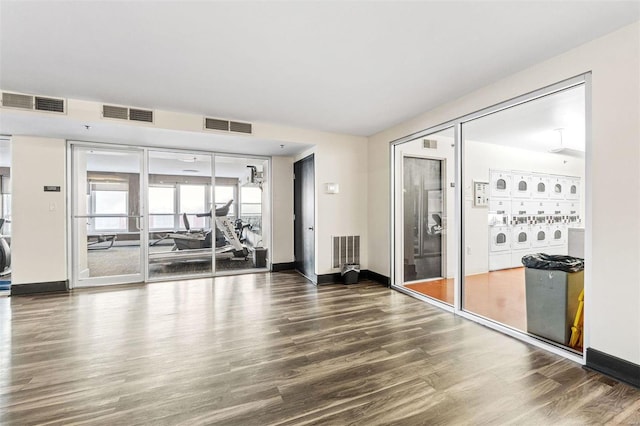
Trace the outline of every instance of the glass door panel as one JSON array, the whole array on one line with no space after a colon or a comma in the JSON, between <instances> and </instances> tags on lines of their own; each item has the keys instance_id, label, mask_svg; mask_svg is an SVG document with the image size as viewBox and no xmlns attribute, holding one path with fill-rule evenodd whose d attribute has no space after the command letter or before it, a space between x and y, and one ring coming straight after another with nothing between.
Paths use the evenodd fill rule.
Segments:
<instances>
[{"instance_id":1,"label":"glass door panel","mask_svg":"<svg viewBox=\"0 0 640 426\"><path fill-rule=\"evenodd\" d=\"M454 129L450 128L439 132L394 146L395 172L395 245L395 267L394 284L451 305L454 301L454 280L457 262L457 245L454 215L455 209L455 187L449 184L454 181L455 168Z\"/></svg>"},{"instance_id":2,"label":"glass door panel","mask_svg":"<svg viewBox=\"0 0 640 426\"><path fill-rule=\"evenodd\" d=\"M85 286L143 281L143 257L141 193L142 150L98 148L72 144L72 224L73 246L73 274L75 286Z\"/></svg>"},{"instance_id":3,"label":"glass door panel","mask_svg":"<svg viewBox=\"0 0 640 426\"><path fill-rule=\"evenodd\" d=\"M215 231L212 226L214 222L211 215L213 210L212 187L212 158L210 154L204 154L163 151L148 151L148 204L149 208L148 229L149 241L148 262L149 280L157 280L175 277L210 276L213 272L212 260Z\"/></svg>"},{"instance_id":4,"label":"glass door panel","mask_svg":"<svg viewBox=\"0 0 640 426\"><path fill-rule=\"evenodd\" d=\"M269 256L270 220L268 216L270 198L268 181L269 160L243 157L228 157L215 155L215 199L216 213L215 217L216 231L215 243L216 259L216 272L221 273L243 270L264 269L268 268Z\"/></svg>"},{"instance_id":5,"label":"glass door panel","mask_svg":"<svg viewBox=\"0 0 640 426\"><path fill-rule=\"evenodd\" d=\"M580 341L571 342L572 325L582 310L578 308L583 287L583 272L567 273L525 267L522 260L532 255L567 255L584 258L584 194L579 190L584 187L585 165L585 87L579 86L545 96L462 124L463 149L464 235L465 252L462 306L464 310L545 340L581 351ZM478 202L481 193L489 199L485 202Z\"/></svg>"}]
</instances>

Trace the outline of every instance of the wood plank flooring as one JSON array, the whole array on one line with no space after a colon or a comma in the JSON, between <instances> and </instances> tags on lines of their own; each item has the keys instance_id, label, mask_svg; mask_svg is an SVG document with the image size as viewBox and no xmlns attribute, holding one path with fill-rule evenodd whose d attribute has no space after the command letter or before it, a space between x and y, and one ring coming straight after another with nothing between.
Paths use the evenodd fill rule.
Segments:
<instances>
[{"instance_id":1,"label":"wood plank flooring","mask_svg":"<svg viewBox=\"0 0 640 426\"><path fill-rule=\"evenodd\" d=\"M465 276L464 310L474 313L525 332L527 331L526 304L525 267L520 267L479 274ZM452 305L454 298L454 280L450 278L406 284L407 288Z\"/></svg>"},{"instance_id":2,"label":"wood plank flooring","mask_svg":"<svg viewBox=\"0 0 640 426\"><path fill-rule=\"evenodd\" d=\"M270 273L167 283L80 290L65 294L0 299L0 425L63 424L136 425L217 425L398 424L402 425L437 424L537 425L630 424L640 423L640 391L584 369L578 365L369 281L347 286L339 284L316 287L295 273Z\"/></svg>"}]
</instances>

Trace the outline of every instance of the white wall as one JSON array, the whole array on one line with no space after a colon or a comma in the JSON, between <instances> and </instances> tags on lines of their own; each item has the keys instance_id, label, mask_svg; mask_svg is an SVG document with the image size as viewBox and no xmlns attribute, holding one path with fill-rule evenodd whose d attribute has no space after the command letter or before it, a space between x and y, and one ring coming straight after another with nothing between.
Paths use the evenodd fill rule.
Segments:
<instances>
[{"instance_id":1,"label":"white wall","mask_svg":"<svg viewBox=\"0 0 640 426\"><path fill-rule=\"evenodd\" d=\"M359 235L361 239L361 269L368 269L368 214L367 209L368 185L367 154L368 146L366 138L342 135L319 134L320 138L314 138L315 147L296 156L295 161L315 153L315 183L316 191L315 208L316 212L315 241L316 258L315 271L317 275L338 272L332 266L332 236ZM339 183L339 194L326 194L325 183ZM309 142L308 138L301 142Z\"/></svg>"},{"instance_id":2,"label":"white wall","mask_svg":"<svg viewBox=\"0 0 640 426\"><path fill-rule=\"evenodd\" d=\"M272 224L273 222L273 255L271 261L273 263L286 263L294 261L293 226L293 157L278 157L274 156L272 159L272 181L273 203Z\"/></svg>"},{"instance_id":3,"label":"white wall","mask_svg":"<svg viewBox=\"0 0 640 426\"><path fill-rule=\"evenodd\" d=\"M466 163L464 189L465 187L465 218L466 222L465 247L465 275L488 272L489 246L488 207L473 207L473 180L489 182L489 169L522 171L581 177L584 183L584 160L566 155L532 151L482 142L465 141L465 154L467 159ZM581 216L584 217L584 194L581 194Z\"/></svg>"},{"instance_id":4,"label":"white wall","mask_svg":"<svg viewBox=\"0 0 640 426\"><path fill-rule=\"evenodd\" d=\"M635 23L549 60L536 65L371 137L369 149L369 172L369 269L388 276L390 259L388 251L380 248L389 246L389 141L436 125L589 71L592 72L592 144L587 163L592 179L587 188L587 227L592 229L588 236L585 256L588 260L586 282L588 292L585 310L588 346L640 365L640 270L638 263L640 254L640 156L640 23Z\"/></svg>"},{"instance_id":5,"label":"white wall","mask_svg":"<svg viewBox=\"0 0 640 426\"><path fill-rule=\"evenodd\" d=\"M12 139L12 268L12 285L60 281L67 280L66 245L67 240L66 229L66 200L65 173L66 145L64 140L17 136ZM43 187L47 185L60 186L62 192L44 192Z\"/></svg>"}]
</instances>

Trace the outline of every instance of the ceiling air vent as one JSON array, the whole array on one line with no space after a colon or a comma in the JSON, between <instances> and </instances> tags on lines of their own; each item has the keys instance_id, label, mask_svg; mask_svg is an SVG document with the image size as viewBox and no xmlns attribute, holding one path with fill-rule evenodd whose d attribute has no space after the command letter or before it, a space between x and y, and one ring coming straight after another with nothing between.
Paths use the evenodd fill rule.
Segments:
<instances>
[{"instance_id":1,"label":"ceiling air vent","mask_svg":"<svg viewBox=\"0 0 640 426\"><path fill-rule=\"evenodd\" d=\"M229 131L229 121L225 120L210 118L205 118L205 129L216 130L225 131Z\"/></svg>"},{"instance_id":2,"label":"ceiling air vent","mask_svg":"<svg viewBox=\"0 0 640 426\"><path fill-rule=\"evenodd\" d=\"M153 120L153 111L149 110L146 110L130 108L129 111L129 120L134 121L151 122L152 124Z\"/></svg>"},{"instance_id":3,"label":"ceiling air vent","mask_svg":"<svg viewBox=\"0 0 640 426\"><path fill-rule=\"evenodd\" d=\"M27 109L32 110L34 105L34 97L29 95L25 95L12 93L2 92L2 106L5 107Z\"/></svg>"},{"instance_id":4,"label":"ceiling air vent","mask_svg":"<svg viewBox=\"0 0 640 426\"><path fill-rule=\"evenodd\" d=\"M65 113L65 100L60 98L54 98L13 93L3 92L2 95L2 106L6 107L40 111L60 113Z\"/></svg>"},{"instance_id":5,"label":"ceiling air vent","mask_svg":"<svg viewBox=\"0 0 640 426\"><path fill-rule=\"evenodd\" d=\"M128 120L128 108L124 107L105 105L103 105L103 118L110 118Z\"/></svg>"},{"instance_id":6,"label":"ceiling air vent","mask_svg":"<svg viewBox=\"0 0 640 426\"><path fill-rule=\"evenodd\" d=\"M153 111L134 108L130 108L126 107L109 105L103 105L103 117L108 118L124 120L153 123Z\"/></svg>"},{"instance_id":7,"label":"ceiling air vent","mask_svg":"<svg viewBox=\"0 0 640 426\"><path fill-rule=\"evenodd\" d=\"M53 112L64 113L65 109L64 108L64 100L62 99L51 98L36 96L35 99L35 110Z\"/></svg>"},{"instance_id":8,"label":"ceiling air vent","mask_svg":"<svg viewBox=\"0 0 640 426\"><path fill-rule=\"evenodd\" d=\"M423 139L423 148L426 149L437 149L437 140Z\"/></svg>"},{"instance_id":9,"label":"ceiling air vent","mask_svg":"<svg viewBox=\"0 0 640 426\"><path fill-rule=\"evenodd\" d=\"M247 123L237 122L232 121L228 124L230 124L229 130L233 132L243 133L250 134L252 133L252 125L251 123Z\"/></svg>"}]
</instances>

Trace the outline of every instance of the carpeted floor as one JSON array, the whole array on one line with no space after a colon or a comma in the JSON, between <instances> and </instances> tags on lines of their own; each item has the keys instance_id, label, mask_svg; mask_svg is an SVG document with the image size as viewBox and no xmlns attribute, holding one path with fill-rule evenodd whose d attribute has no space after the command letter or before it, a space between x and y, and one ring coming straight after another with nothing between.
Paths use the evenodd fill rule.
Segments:
<instances>
[{"instance_id":1,"label":"carpeted floor","mask_svg":"<svg viewBox=\"0 0 640 426\"><path fill-rule=\"evenodd\" d=\"M107 250L89 250L88 255L88 264L90 277L100 277L140 273L140 246L114 246ZM151 263L149 269L151 279L163 276L169 276L211 273L211 261L198 259L186 261L172 261L169 257L168 259ZM227 271L249 269L254 268L251 256L247 261L229 260L216 260L216 270L221 271ZM153 253L170 252L172 246L150 246L148 252Z\"/></svg>"}]
</instances>

